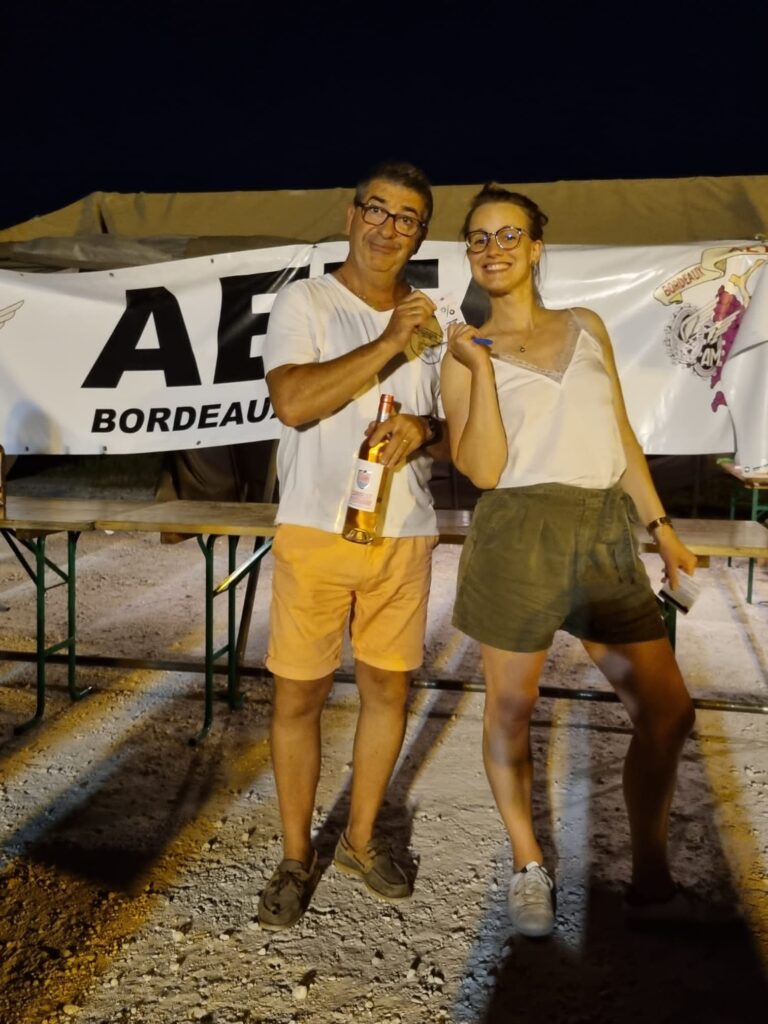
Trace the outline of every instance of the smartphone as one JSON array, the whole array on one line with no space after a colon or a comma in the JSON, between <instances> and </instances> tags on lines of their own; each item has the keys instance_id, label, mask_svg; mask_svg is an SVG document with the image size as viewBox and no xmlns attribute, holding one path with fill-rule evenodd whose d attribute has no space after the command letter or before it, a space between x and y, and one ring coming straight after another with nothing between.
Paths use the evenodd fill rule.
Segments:
<instances>
[{"instance_id":1,"label":"smartphone","mask_svg":"<svg viewBox=\"0 0 768 1024\"><path fill-rule=\"evenodd\" d=\"M700 587L693 577L680 571L677 587L673 589L668 582L664 582L659 591L660 596L671 603L684 614L688 613L693 606L699 594Z\"/></svg>"}]
</instances>

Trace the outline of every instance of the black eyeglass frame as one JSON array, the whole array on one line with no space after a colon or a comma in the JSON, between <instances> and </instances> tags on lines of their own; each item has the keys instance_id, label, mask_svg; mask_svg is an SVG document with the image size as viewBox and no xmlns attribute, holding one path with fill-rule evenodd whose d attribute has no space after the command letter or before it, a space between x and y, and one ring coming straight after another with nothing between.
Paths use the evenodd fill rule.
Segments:
<instances>
[{"instance_id":1,"label":"black eyeglass frame","mask_svg":"<svg viewBox=\"0 0 768 1024\"><path fill-rule=\"evenodd\" d=\"M489 232L482 229L477 229L467 232L464 239L467 250L478 254L486 250L492 238L494 238L498 247L503 250L510 251L518 247L522 235L530 235L526 229L511 225L506 225L493 232ZM499 235L505 232L511 231L517 232L514 245L503 245L500 240ZM484 235L485 241L481 248L473 248L472 243L470 241L471 236L479 237Z\"/></svg>"},{"instance_id":2,"label":"black eyeglass frame","mask_svg":"<svg viewBox=\"0 0 768 1024\"><path fill-rule=\"evenodd\" d=\"M378 203L365 203L356 199L354 199L354 206L361 209L364 222L372 226L382 226L386 223L387 219L392 218L395 231L403 237L413 237L428 227L427 223L410 214L400 213L391 213ZM412 221L416 224L416 228L413 232L409 234L399 229L397 221L401 218L406 218ZM375 224L371 221L366 219L366 214L373 208L378 209L384 214L384 218Z\"/></svg>"}]
</instances>

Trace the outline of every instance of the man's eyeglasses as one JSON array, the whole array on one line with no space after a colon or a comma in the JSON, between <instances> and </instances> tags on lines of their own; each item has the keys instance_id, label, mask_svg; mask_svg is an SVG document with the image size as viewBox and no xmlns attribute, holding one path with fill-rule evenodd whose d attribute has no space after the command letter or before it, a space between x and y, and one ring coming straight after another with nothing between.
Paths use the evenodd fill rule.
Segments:
<instances>
[{"instance_id":1,"label":"man's eyeglasses","mask_svg":"<svg viewBox=\"0 0 768 1024\"><path fill-rule=\"evenodd\" d=\"M504 250L511 250L518 246L521 236L529 233L524 229L508 225L502 227L495 232L488 232L480 229L467 232L465 236L465 242L468 250L473 253L479 253L484 251L493 237L498 247Z\"/></svg>"},{"instance_id":2,"label":"man's eyeglasses","mask_svg":"<svg viewBox=\"0 0 768 1024\"><path fill-rule=\"evenodd\" d=\"M360 202L354 199L354 205L361 210L362 219L366 223L373 226L381 226L391 217L396 232L407 237L412 237L427 227L426 222L420 220L413 216L406 214L393 214L377 204Z\"/></svg>"}]
</instances>

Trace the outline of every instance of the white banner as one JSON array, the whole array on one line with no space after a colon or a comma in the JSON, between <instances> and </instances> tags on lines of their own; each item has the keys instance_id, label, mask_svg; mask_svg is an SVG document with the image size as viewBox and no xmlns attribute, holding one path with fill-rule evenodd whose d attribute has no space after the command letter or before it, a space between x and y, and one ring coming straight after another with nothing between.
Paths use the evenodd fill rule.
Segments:
<instances>
[{"instance_id":1,"label":"white banner","mask_svg":"<svg viewBox=\"0 0 768 1024\"><path fill-rule=\"evenodd\" d=\"M0 441L11 454L116 453L185 449L273 438L280 432L265 385L260 350L274 295L289 280L323 273L345 259L347 243L331 242L217 255L105 272L39 274L0 272ZM765 244L722 243L650 247L549 247L544 261L543 296L547 306L590 306L603 317L612 336L630 417L647 454L737 453L737 461L755 471L768 467L768 285L764 268L768 255ZM472 286L464 248L460 243L425 242L409 269L410 282L434 297L447 293L457 298L471 323L482 317L483 298Z\"/></svg>"}]
</instances>

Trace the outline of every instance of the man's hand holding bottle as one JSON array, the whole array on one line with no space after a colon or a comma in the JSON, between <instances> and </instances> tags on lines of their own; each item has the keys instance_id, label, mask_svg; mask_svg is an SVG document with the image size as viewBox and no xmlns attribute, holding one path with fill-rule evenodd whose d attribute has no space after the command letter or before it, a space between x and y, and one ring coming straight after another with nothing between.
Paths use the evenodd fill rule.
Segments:
<instances>
[{"instance_id":1,"label":"man's hand holding bottle","mask_svg":"<svg viewBox=\"0 0 768 1024\"><path fill-rule=\"evenodd\" d=\"M374 447L383 440L388 439L386 445L381 451L381 464L388 468L394 468L404 461L416 450L423 447L430 439L431 432L427 417L403 413L398 413L381 423L370 423L367 432L369 447Z\"/></svg>"}]
</instances>

